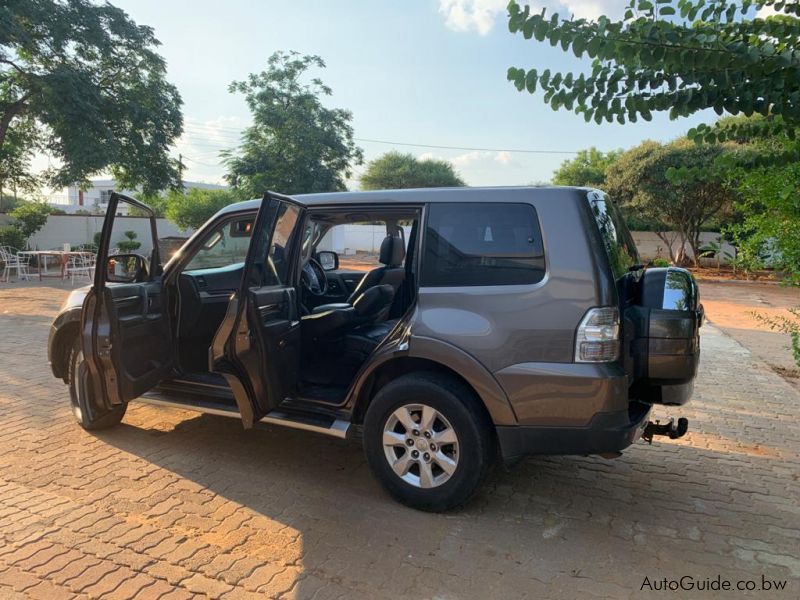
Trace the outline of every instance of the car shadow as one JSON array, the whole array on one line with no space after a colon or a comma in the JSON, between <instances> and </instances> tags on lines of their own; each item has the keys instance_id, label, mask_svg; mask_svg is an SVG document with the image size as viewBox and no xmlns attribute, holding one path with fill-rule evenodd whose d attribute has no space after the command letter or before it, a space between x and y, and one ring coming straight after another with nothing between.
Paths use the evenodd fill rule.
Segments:
<instances>
[{"instance_id":1,"label":"car shadow","mask_svg":"<svg viewBox=\"0 0 800 600\"><path fill-rule=\"evenodd\" d=\"M394 502L370 475L360 444L278 427L244 432L237 420L205 415L187 419L173 426L171 418L160 424L148 410L147 419L139 419L135 407L129 424L98 435L103 441L193 483L195 487L234 503L262 519L268 530L287 528L297 534L297 546L286 564L300 567L293 583L295 597L312 596L320 581L335 581L348 596L382 597L386 589L465 597L508 597L499 590L520 589L531 595L552 593L552 586L583 586L587 578L615 582L617 592L639 588L643 574L686 571L713 576L722 568L745 571L765 570L721 532L748 537L742 529L742 513L774 514L777 521L784 515L754 495L764 491L764 474L774 456L735 456L685 445L638 443L616 461L593 457L533 457L510 469L497 468L484 488L464 507L446 514L421 513ZM268 562L285 558L266 533L252 551ZM776 551L793 539L770 536ZM635 573L619 565L636 565ZM717 544L717 552L709 552L709 544Z\"/></svg>"}]
</instances>

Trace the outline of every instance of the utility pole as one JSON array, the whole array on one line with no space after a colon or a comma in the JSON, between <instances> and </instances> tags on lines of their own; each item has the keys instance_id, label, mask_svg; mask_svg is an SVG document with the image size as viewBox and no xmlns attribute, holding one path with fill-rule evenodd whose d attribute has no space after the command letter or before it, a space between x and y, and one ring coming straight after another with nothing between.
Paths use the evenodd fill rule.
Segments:
<instances>
[{"instance_id":1,"label":"utility pole","mask_svg":"<svg viewBox=\"0 0 800 600\"><path fill-rule=\"evenodd\" d=\"M182 190L184 188L183 179L183 175L184 165L182 161L182 154L179 153L178 165L179 183Z\"/></svg>"}]
</instances>

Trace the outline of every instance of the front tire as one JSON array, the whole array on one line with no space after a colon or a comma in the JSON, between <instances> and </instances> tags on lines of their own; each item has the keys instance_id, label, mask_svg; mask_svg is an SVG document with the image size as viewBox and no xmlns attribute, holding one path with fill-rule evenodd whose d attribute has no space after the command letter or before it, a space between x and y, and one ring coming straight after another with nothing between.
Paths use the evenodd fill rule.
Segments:
<instances>
[{"instance_id":1,"label":"front tire","mask_svg":"<svg viewBox=\"0 0 800 600\"><path fill-rule=\"evenodd\" d=\"M110 428L120 423L126 411L127 404L115 406L112 410L101 415L92 415L92 411L87 408L85 399L80 396L78 389L78 383L81 370L86 368L84 361L80 338L76 337L70 349L68 363L68 378L67 382L69 389L71 410L77 422L86 430L98 430Z\"/></svg>"},{"instance_id":2,"label":"front tire","mask_svg":"<svg viewBox=\"0 0 800 600\"><path fill-rule=\"evenodd\" d=\"M494 438L490 423L473 391L454 378L436 372L418 372L402 376L381 388L369 406L364 420L364 450L372 472L395 499L413 508L428 511L444 511L467 502L484 480L492 464L494 455Z\"/></svg>"}]
</instances>

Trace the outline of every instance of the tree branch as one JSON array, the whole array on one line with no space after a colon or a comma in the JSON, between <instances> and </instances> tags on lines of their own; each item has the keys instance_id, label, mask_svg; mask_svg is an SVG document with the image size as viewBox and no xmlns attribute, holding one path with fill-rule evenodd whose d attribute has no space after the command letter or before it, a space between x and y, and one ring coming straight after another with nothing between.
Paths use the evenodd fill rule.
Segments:
<instances>
[{"instance_id":1,"label":"tree branch","mask_svg":"<svg viewBox=\"0 0 800 600\"><path fill-rule=\"evenodd\" d=\"M33 92L28 92L21 97L7 108L0 118L0 148L2 148L7 132L13 118L24 112L27 107L26 101L31 97Z\"/></svg>"}]
</instances>

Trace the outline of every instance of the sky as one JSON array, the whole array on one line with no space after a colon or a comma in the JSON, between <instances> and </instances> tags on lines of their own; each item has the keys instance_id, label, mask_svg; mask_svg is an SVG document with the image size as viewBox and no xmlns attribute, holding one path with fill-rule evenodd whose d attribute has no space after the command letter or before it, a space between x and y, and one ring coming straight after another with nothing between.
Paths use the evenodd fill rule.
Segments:
<instances>
[{"instance_id":1,"label":"sky","mask_svg":"<svg viewBox=\"0 0 800 600\"><path fill-rule=\"evenodd\" d=\"M151 25L162 44L160 51L167 63L169 80L176 85L184 101L185 132L173 154L184 156L186 180L220 183L224 173L218 151L237 146L238 132L251 122L243 97L229 93L228 84L265 68L267 59L276 49L321 55L328 67L317 73L334 91L326 105L352 110L355 135L367 161L391 149L450 160L469 185L515 185L549 181L555 169L575 151L592 146L605 150L630 147L646 139L668 141L685 133L692 125L713 120L713 112L671 122L666 115L655 115L652 123L588 125L581 116L565 111L553 112L539 96L520 92L505 78L508 66L557 70L589 71L590 64L545 43L526 40L507 31L506 0L225 0L111 0L140 24ZM627 0L551 0L531 3L536 7L546 6L563 15L591 18L603 14L620 16ZM486 149L480 150L426 148L399 143ZM355 168L355 175L349 186L356 189L364 165ZM513 150L548 151L522 153Z\"/></svg>"}]
</instances>

